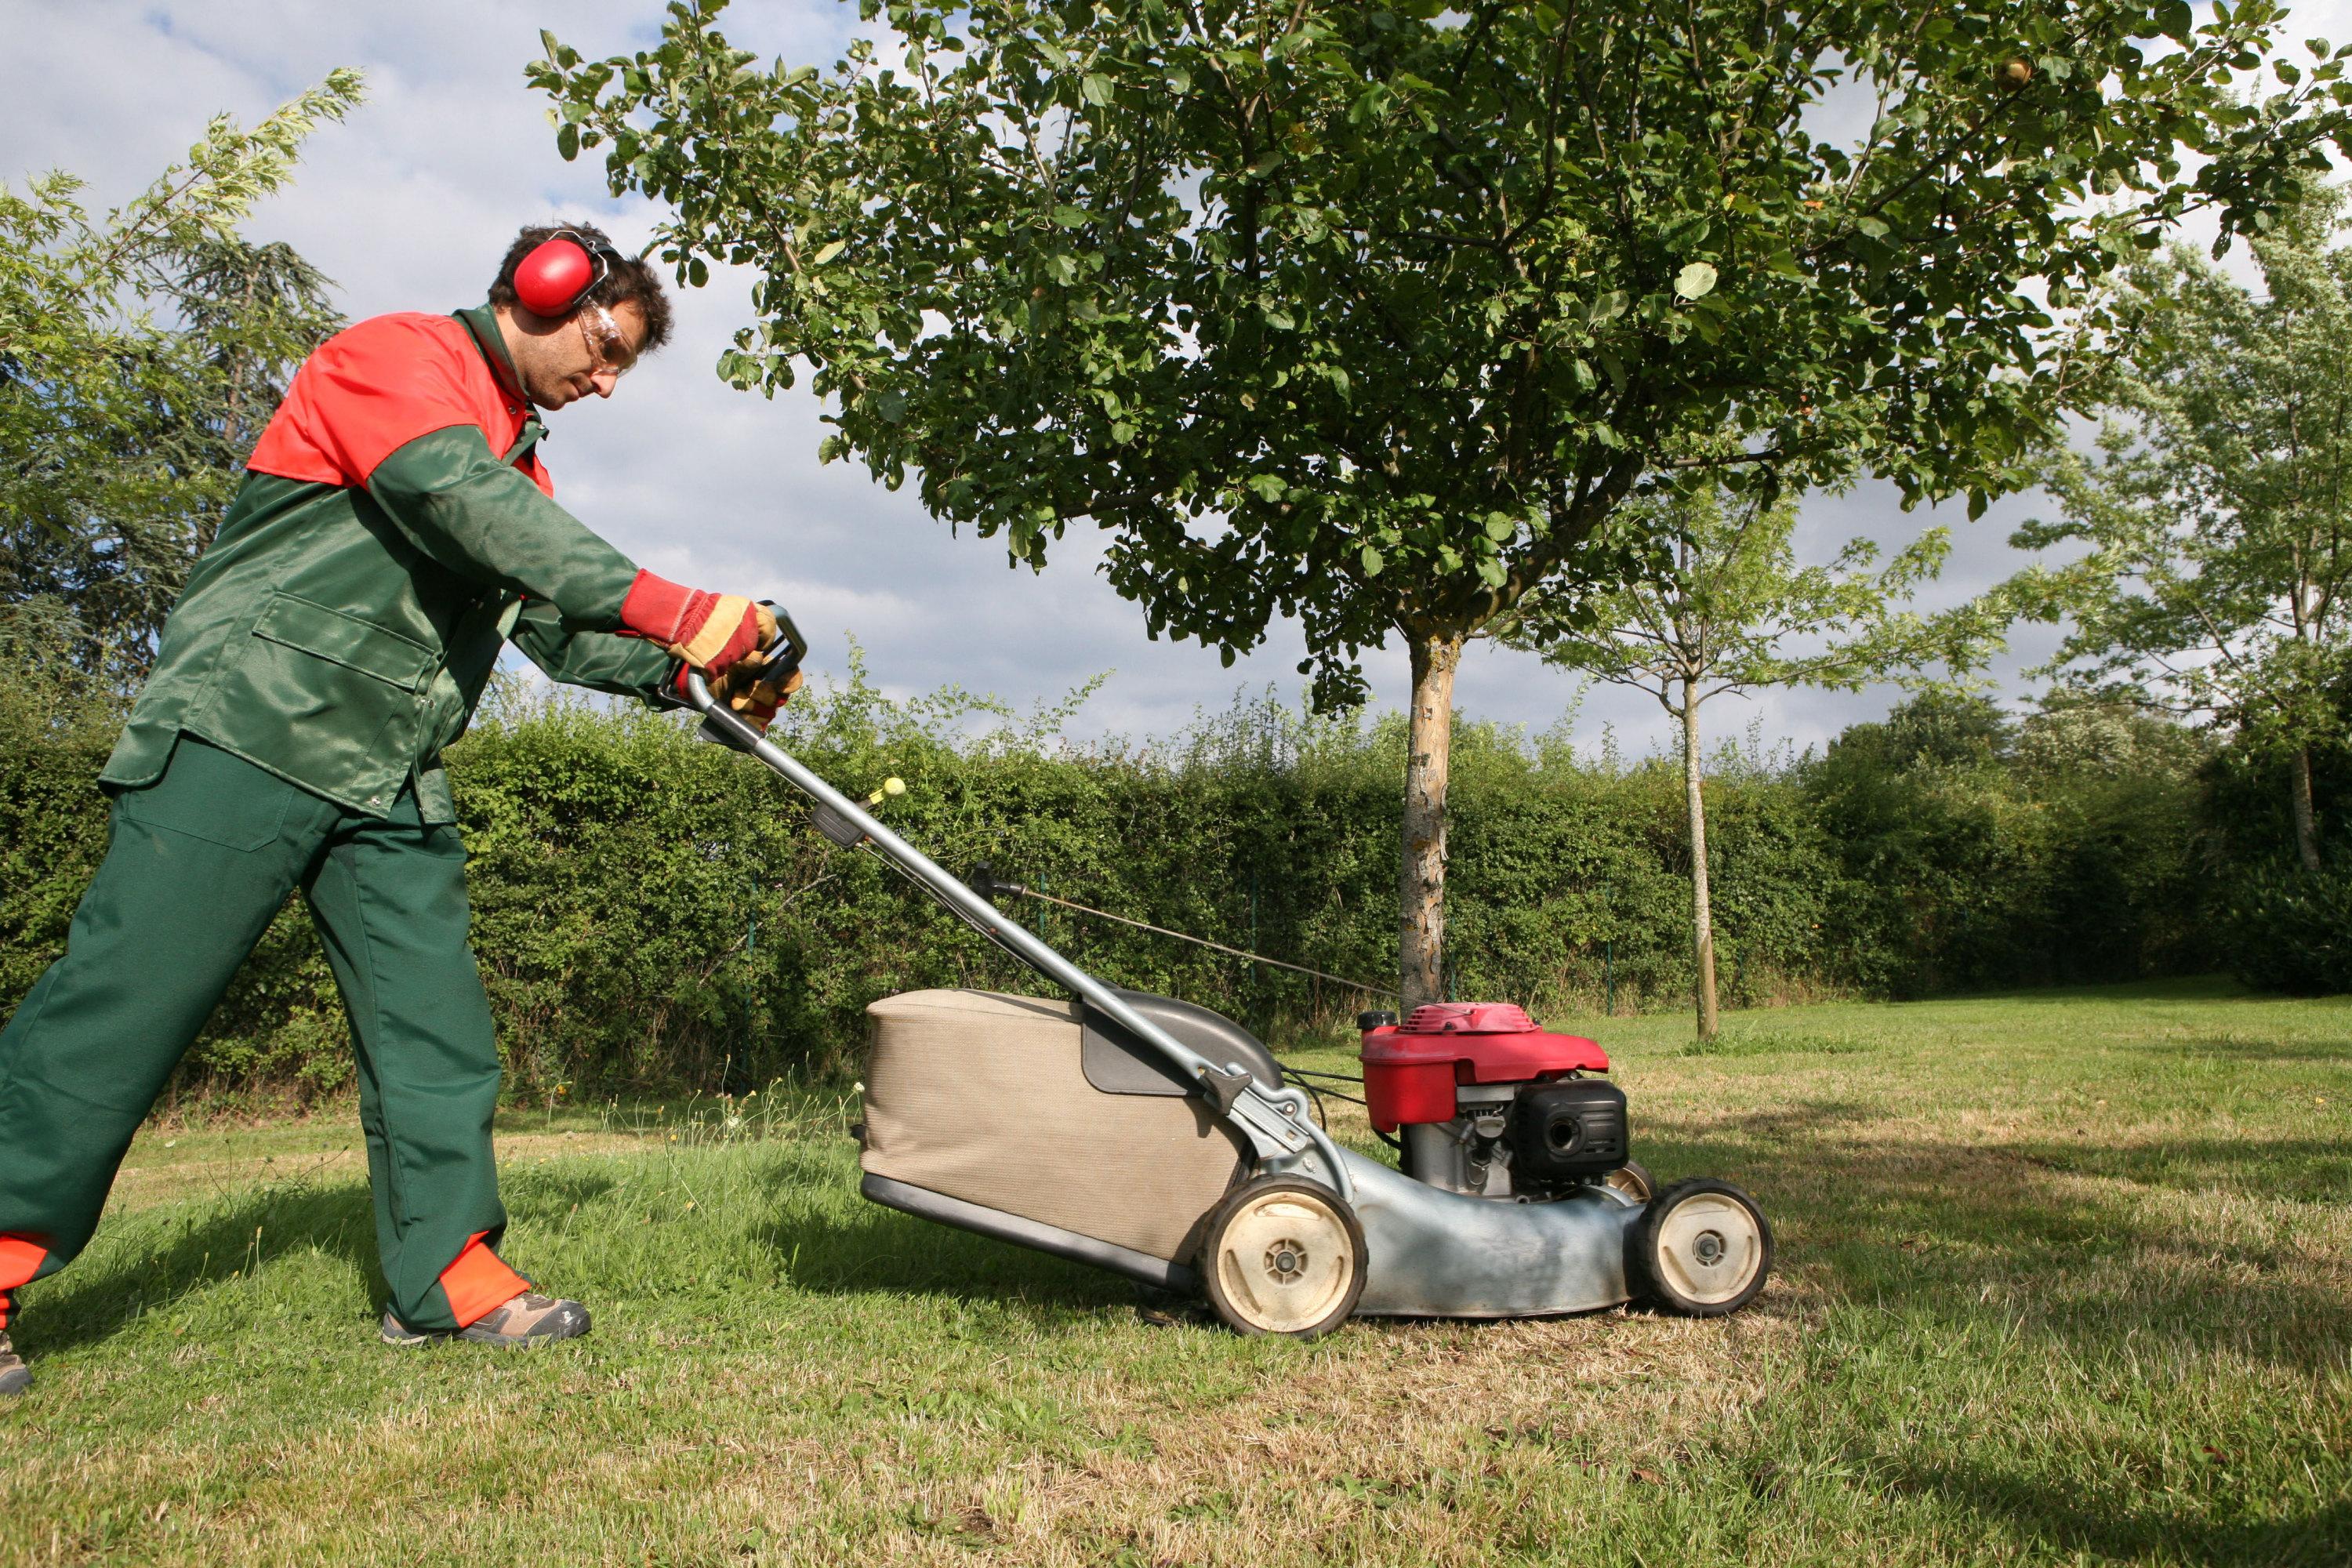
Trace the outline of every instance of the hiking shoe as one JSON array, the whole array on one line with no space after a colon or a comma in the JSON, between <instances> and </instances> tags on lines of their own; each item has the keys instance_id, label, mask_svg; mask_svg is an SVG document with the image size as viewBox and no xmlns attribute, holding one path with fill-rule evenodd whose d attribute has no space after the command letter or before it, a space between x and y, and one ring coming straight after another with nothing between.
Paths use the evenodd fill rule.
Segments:
<instances>
[{"instance_id":1,"label":"hiking shoe","mask_svg":"<svg viewBox=\"0 0 2352 1568\"><path fill-rule=\"evenodd\" d=\"M28 1366L23 1359L15 1352L6 1333L0 1333L0 1397L17 1395L26 1391L32 1380Z\"/></svg>"},{"instance_id":2,"label":"hiking shoe","mask_svg":"<svg viewBox=\"0 0 2352 1568\"><path fill-rule=\"evenodd\" d=\"M412 1330L388 1310L379 1329L384 1344L411 1349L447 1340L471 1341L509 1348L522 1348L583 1335L590 1329L590 1318L585 1307L575 1301L527 1293L516 1296L467 1328L457 1331Z\"/></svg>"}]
</instances>

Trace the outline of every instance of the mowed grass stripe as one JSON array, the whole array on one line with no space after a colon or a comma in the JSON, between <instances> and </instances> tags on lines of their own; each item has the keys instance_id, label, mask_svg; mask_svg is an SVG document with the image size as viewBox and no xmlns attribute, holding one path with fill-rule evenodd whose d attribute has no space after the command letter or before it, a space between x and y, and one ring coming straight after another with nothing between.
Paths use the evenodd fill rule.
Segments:
<instances>
[{"instance_id":1,"label":"mowed grass stripe","mask_svg":"<svg viewBox=\"0 0 2352 1568\"><path fill-rule=\"evenodd\" d=\"M1241 1339L1120 1280L864 1205L839 1094L511 1116L502 1130L516 1263L596 1311L589 1340L528 1355L378 1348L368 1202L344 1121L149 1132L101 1237L72 1271L29 1292L20 1336L41 1379L34 1395L1 1414L0 1559L26 1562L416 1561L1132 1563L2347 1562L2352 1552L2352 1006L2165 985L1892 1005L1828 1005L1731 1016L1719 1047L1694 1053L1683 1019L1548 1019L1607 1043L1632 1099L1638 1155L1662 1175L1724 1174L1763 1198L1781 1241L1781 1273L1756 1310L1715 1324L1621 1312L1506 1325L1359 1323L1316 1345ZM1345 1068L1343 1052L1315 1049L1300 1064Z\"/></svg>"}]
</instances>

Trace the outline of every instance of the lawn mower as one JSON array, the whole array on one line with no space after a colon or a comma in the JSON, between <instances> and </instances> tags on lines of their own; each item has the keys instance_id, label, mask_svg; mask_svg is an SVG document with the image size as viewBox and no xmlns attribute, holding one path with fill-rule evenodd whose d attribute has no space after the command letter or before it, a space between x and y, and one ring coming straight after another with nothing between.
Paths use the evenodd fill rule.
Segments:
<instances>
[{"instance_id":1,"label":"lawn mower","mask_svg":"<svg viewBox=\"0 0 2352 1568\"><path fill-rule=\"evenodd\" d=\"M814 827L837 844L875 853L1071 999L940 988L892 995L871 1005L872 1052L865 1074L861 1193L873 1202L944 1224L1102 1267L1170 1291L1199 1295L1239 1333L1318 1336L1353 1316L1494 1319L1582 1312L1641 1299L1665 1311L1710 1318L1738 1310L1761 1290L1772 1260L1771 1231L1755 1200L1727 1182L1696 1178L1657 1189L1631 1155L1626 1100L1594 1041L1550 1032L1507 1003L1437 1004L1360 1016L1364 1097L1373 1127L1400 1150L1401 1169L1339 1145L1318 1121L1310 1096L1263 1044L1235 1022L1187 1002L1114 986L1077 967L999 909L990 895L940 867L725 707L698 676L687 684L705 737L755 757L811 799ZM779 672L798 667L808 645L773 605L781 630L768 658Z\"/></svg>"}]
</instances>

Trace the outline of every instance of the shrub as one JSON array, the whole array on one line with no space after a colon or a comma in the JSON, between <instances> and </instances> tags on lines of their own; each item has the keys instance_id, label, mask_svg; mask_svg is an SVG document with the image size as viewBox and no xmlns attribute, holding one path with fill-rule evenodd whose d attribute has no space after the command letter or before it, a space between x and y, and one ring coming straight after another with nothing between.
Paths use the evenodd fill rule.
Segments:
<instances>
[{"instance_id":1,"label":"shrub","mask_svg":"<svg viewBox=\"0 0 2352 1568\"><path fill-rule=\"evenodd\" d=\"M934 984L1037 988L1035 977L880 863L814 835L797 794L761 767L695 740L679 717L508 694L449 756L470 856L474 942L517 1093L740 1087L852 1058L867 1002ZM2200 750L2153 732L2127 757L2074 721L2012 726L1990 709L1943 703L1853 728L1822 758L1772 763L1727 748L1706 787L1726 995L1745 1005L1826 992L1915 994L1944 988L2128 977L2204 962ZM1044 893L1382 986L1394 973L1403 727L1397 720L1314 719L1269 701L1244 702L1167 741L1068 746L1056 738L1069 705L1024 716L956 691L899 704L883 700L856 666L848 686L794 702L778 735L822 774L860 795L897 774L909 788L882 809L893 827L959 875L981 862ZM1465 720L1454 742L1448 982L1455 995L1516 1000L1536 1011L1599 1006L1608 952L1620 1008L1689 1005L1688 867L1679 769L1666 759L1579 761L1562 744ZM0 691L0 1009L11 1008L54 954L104 844L104 801L90 785L114 734L111 713ZM341 1086L351 1071L340 1006L305 914L292 906L277 920L184 1066L180 1092L310 1094ZM1188 996L1280 1041L1346 1031L1355 1011L1381 998L1026 900L1014 913L1083 966L1115 983ZM2304 931L2332 918L2307 898L2252 917Z\"/></svg>"}]
</instances>

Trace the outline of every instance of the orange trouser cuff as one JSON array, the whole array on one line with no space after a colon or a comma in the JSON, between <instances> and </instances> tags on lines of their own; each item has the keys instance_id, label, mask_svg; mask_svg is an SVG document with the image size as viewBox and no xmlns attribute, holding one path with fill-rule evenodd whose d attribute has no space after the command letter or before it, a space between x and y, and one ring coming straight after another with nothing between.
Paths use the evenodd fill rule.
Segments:
<instances>
[{"instance_id":1,"label":"orange trouser cuff","mask_svg":"<svg viewBox=\"0 0 2352 1568\"><path fill-rule=\"evenodd\" d=\"M13 1235L0 1235L0 1331L6 1328L12 1308L11 1292L35 1277L47 1256L47 1248L28 1238Z\"/></svg>"},{"instance_id":2,"label":"orange trouser cuff","mask_svg":"<svg viewBox=\"0 0 2352 1568\"><path fill-rule=\"evenodd\" d=\"M516 1296L529 1290L529 1283L502 1262L482 1239L486 1232L474 1234L457 1258L439 1276L454 1320L459 1328L468 1327Z\"/></svg>"}]
</instances>

